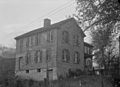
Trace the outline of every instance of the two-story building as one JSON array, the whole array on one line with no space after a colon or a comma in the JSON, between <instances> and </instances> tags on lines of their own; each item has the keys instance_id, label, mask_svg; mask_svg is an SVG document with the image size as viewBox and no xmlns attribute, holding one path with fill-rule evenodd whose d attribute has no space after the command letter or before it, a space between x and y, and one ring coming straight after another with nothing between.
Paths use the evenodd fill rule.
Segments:
<instances>
[{"instance_id":1,"label":"two-story building","mask_svg":"<svg viewBox=\"0 0 120 87\"><path fill-rule=\"evenodd\" d=\"M78 25L74 18L70 18L54 24L51 24L51 20L49 19L44 19L44 27L37 29L34 30L19 36L15 38L16 40L16 75L22 77L22 78L38 80L39 81L45 79L43 78L47 78L47 74L49 77L49 79L54 80L59 78L59 76L66 76L67 72L68 74L69 69L74 70L79 69L84 70L84 39L85 35L81 29ZM48 70L48 74L47 73Z\"/></svg>"},{"instance_id":2,"label":"two-story building","mask_svg":"<svg viewBox=\"0 0 120 87\"><path fill-rule=\"evenodd\" d=\"M84 59L85 57L84 61L85 71L88 73L92 71L93 69L93 64L92 66L93 60L92 62L93 54L92 55L93 46L92 45L85 42L84 43Z\"/></svg>"}]
</instances>

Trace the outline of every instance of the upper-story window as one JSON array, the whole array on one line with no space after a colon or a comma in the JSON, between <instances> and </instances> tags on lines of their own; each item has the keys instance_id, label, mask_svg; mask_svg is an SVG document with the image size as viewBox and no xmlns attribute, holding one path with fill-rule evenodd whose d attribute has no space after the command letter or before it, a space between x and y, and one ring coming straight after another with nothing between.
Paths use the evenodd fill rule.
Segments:
<instances>
[{"instance_id":1,"label":"upper-story window","mask_svg":"<svg viewBox=\"0 0 120 87\"><path fill-rule=\"evenodd\" d=\"M91 50L90 47L85 46L85 53L87 54L91 54Z\"/></svg>"},{"instance_id":2,"label":"upper-story window","mask_svg":"<svg viewBox=\"0 0 120 87\"><path fill-rule=\"evenodd\" d=\"M21 39L20 42L20 46L19 49L21 53L23 50L23 39Z\"/></svg>"},{"instance_id":3,"label":"upper-story window","mask_svg":"<svg viewBox=\"0 0 120 87\"><path fill-rule=\"evenodd\" d=\"M51 60L52 50L51 49L47 49L46 52L46 60L47 62Z\"/></svg>"},{"instance_id":4,"label":"upper-story window","mask_svg":"<svg viewBox=\"0 0 120 87\"><path fill-rule=\"evenodd\" d=\"M75 35L73 36L74 42L75 47L76 46L80 46L80 44L79 35Z\"/></svg>"},{"instance_id":5,"label":"upper-story window","mask_svg":"<svg viewBox=\"0 0 120 87\"><path fill-rule=\"evenodd\" d=\"M67 31L63 31L62 33L62 37L63 43L69 43L69 33Z\"/></svg>"},{"instance_id":6,"label":"upper-story window","mask_svg":"<svg viewBox=\"0 0 120 87\"><path fill-rule=\"evenodd\" d=\"M65 62L69 62L70 60L70 54L68 49L63 49L62 52L62 60Z\"/></svg>"},{"instance_id":7,"label":"upper-story window","mask_svg":"<svg viewBox=\"0 0 120 87\"><path fill-rule=\"evenodd\" d=\"M47 40L47 32L43 32L42 34L41 32L41 43L44 44Z\"/></svg>"},{"instance_id":8,"label":"upper-story window","mask_svg":"<svg viewBox=\"0 0 120 87\"><path fill-rule=\"evenodd\" d=\"M38 44L42 43L41 42L41 37L42 39L41 34L42 33L38 33Z\"/></svg>"},{"instance_id":9,"label":"upper-story window","mask_svg":"<svg viewBox=\"0 0 120 87\"><path fill-rule=\"evenodd\" d=\"M36 63L42 62L42 50L37 50L36 52L35 50L34 61Z\"/></svg>"},{"instance_id":10,"label":"upper-story window","mask_svg":"<svg viewBox=\"0 0 120 87\"><path fill-rule=\"evenodd\" d=\"M29 38L29 46L32 46L33 44L33 37L31 35Z\"/></svg>"},{"instance_id":11,"label":"upper-story window","mask_svg":"<svg viewBox=\"0 0 120 87\"><path fill-rule=\"evenodd\" d=\"M38 45L39 43L39 35L37 33L35 36L35 45Z\"/></svg>"},{"instance_id":12,"label":"upper-story window","mask_svg":"<svg viewBox=\"0 0 120 87\"><path fill-rule=\"evenodd\" d=\"M26 47L29 47L29 38L26 38Z\"/></svg>"},{"instance_id":13,"label":"upper-story window","mask_svg":"<svg viewBox=\"0 0 120 87\"><path fill-rule=\"evenodd\" d=\"M74 55L74 63L78 63L77 64L80 62L79 56L80 58L79 52L75 52Z\"/></svg>"},{"instance_id":14,"label":"upper-story window","mask_svg":"<svg viewBox=\"0 0 120 87\"><path fill-rule=\"evenodd\" d=\"M54 36L53 31L52 29L51 31L47 32L47 40L48 42L52 42L53 40L53 34Z\"/></svg>"},{"instance_id":15,"label":"upper-story window","mask_svg":"<svg viewBox=\"0 0 120 87\"><path fill-rule=\"evenodd\" d=\"M30 36L26 38L26 47L33 46L34 44L34 36ZM36 40L35 39L35 41L36 41ZM35 44L36 44L36 43L35 42Z\"/></svg>"}]
</instances>

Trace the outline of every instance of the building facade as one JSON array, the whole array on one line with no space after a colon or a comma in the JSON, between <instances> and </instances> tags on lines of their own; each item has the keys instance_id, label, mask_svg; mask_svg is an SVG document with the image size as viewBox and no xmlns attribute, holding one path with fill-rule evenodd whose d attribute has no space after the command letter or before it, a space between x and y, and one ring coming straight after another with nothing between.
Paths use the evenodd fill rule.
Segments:
<instances>
[{"instance_id":1,"label":"building facade","mask_svg":"<svg viewBox=\"0 0 120 87\"><path fill-rule=\"evenodd\" d=\"M45 79L43 78L47 78L47 74L49 77L49 79L54 80L59 78L59 76L66 76L66 73L67 75L69 69L73 70L78 69L84 70L84 38L85 36L83 32L76 22L75 19L71 18L70 19L64 20L60 22L53 24L50 23L52 22L48 19L45 19L44 22L44 27L31 31L15 38L16 40L16 75L27 79L33 79L38 81L43 80ZM48 74L47 73L48 70Z\"/></svg>"},{"instance_id":2,"label":"building facade","mask_svg":"<svg viewBox=\"0 0 120 87\"><path fill-rule=\"evenodd\" d=\"M84 59L85 57L84 61L85 67L85 71L88 73L92 71L93 70L93 66L92 63L93 63L92 59L93 55L92 52L93 46L85 42L84 43Z\"/></svg>"}]
</instances>

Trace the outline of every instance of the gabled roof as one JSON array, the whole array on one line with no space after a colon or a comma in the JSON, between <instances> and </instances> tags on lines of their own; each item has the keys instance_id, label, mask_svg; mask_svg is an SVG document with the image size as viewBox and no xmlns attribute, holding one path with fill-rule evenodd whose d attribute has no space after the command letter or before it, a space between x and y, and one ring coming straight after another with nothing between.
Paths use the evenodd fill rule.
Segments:
<instances>
[{"instance_id":1,"label":"gabled roof","mask_svg":"<svg viewBox=\"0 0 120 87\"><path fill-rule=\"evenodd\" d=\"M77 21L73 18L70 18L65 20L49 25L51 26L39 28L26 33L19 36L14 39L20 39L20 38L28 36L32 34L35 34L39 32L46 31L52 29L58 29L64 24L71 21L75 21L75 22ZM85 36L84 32L80 29L82 35ZM78 25L77 22L76 24Z\"/></svg>"}]
</instances>

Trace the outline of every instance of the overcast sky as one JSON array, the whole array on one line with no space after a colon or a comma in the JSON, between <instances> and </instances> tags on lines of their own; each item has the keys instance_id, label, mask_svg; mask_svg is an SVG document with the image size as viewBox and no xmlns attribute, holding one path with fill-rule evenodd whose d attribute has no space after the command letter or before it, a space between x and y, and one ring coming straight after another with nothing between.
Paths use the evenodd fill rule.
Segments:
<instances>
[{"instance_id":1,"label":"overcast sky","mask_svg":"<svg viewBox=\"0 0 120 87\"><path fill-rule=\"evenodd\" d=\"M11 47L15 47L15 42L14 37L15 37L26 32L30 31L42 26L43 24L43 19L46 18L50 18L53 24L54 23L60 21L66 18L66 16L68 16L74 13L75 11L75 1L73 0L0 0L0 44Z\"/></svg>"}]
</instances>

